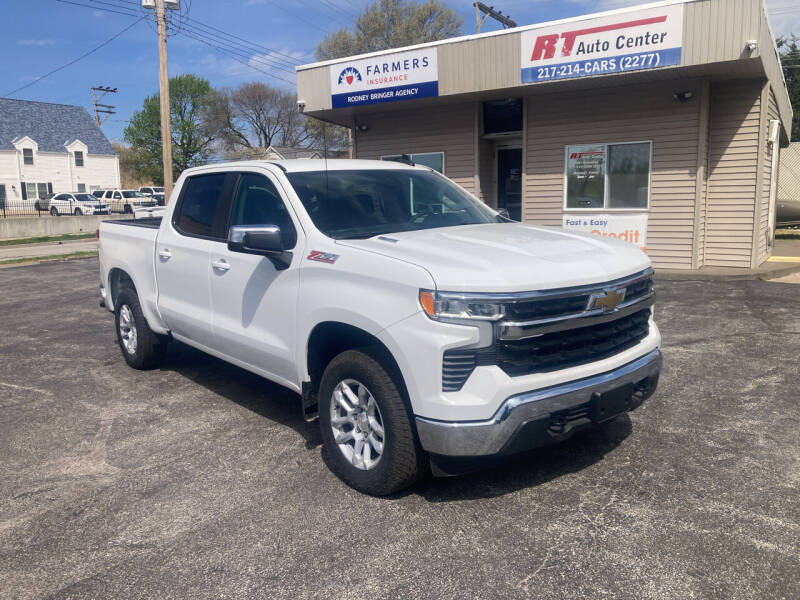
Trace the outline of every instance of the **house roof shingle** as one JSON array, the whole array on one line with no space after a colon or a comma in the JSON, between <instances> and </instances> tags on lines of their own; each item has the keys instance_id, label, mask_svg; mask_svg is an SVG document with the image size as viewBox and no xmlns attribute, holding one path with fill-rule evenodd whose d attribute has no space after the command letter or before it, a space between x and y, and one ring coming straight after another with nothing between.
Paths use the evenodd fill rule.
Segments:
<instances>
[{"instance_id":1,"label":"house roof shingle","mask_svg":"<svg viewBox=\"0 0 800 600\"><path fill-rule=\"evenodd\" d=\"M0 149L14 150L13 141L25 136L32 138L38 145L39 151L52 152L67 152L65 146L78 139L88 146L88 154L97 154L112 155L116 154L111 144L86 110L79 106L0 98Z\"/></svg>"}]
</instances>

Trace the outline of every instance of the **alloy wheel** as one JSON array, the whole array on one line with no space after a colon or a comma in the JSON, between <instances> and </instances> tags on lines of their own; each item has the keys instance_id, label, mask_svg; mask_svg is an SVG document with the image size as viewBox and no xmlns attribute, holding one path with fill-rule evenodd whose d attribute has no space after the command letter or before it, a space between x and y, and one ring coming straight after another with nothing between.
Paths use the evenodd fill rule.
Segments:
<instances>
[{"instance_id":1,"label":"alloy wheel","mask_svg":"<svg viewBox=\"0 0 800 600\"><path fill-rule=\"evenodd\" d=\"M345 379L335 387L330 400L331 426L335 440L339 449L350 464L361 470L370 470L378 464L383 454L385 439L383 418L375 398L365 385L354 379Z\"/></svg>"},{"instance_id":2,"label":"alloy wheel","mask_svg":"<svg viewBox=\"0 0 800 600\"><path fill-rule=\"evenodd\" d=\"M119 323L119 330L122 343L126 351L132 355L136 353L138 341L135 323L132 311L128 305L124 305L120 308Z\"/></svg>"}]
</instances>

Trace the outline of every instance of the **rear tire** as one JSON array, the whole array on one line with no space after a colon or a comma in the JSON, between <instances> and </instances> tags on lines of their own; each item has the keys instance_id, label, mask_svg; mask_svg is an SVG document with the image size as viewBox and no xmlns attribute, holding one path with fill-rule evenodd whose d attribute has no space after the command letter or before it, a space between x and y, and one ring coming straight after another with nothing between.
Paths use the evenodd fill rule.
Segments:
<instances>
[{"instance_id":1,"label":"rear tire","mask_svg":"<svg viewBox=\"0 0 800 600\"><path fill-rule=\"evenodd\" d=\"M150 329L143 314L136 292L128 287L124 287L118 293L114 300L115 310L115 323L118 343L127 364L133 368L141 370L149 369L158 366L163 360L166 354L167 345L163 337L156 334Z\"/></svg>"},{"instance_id":2,"label":"rear tire","mask_svg":"<svg viewBox=\"0 0 800 600\"><path fill-rule=\"evenodd\" d=\"M77 216L82 216L83 214L81 209L80 208L76 208L74 211L74 215Z\"/></svg>"},{"instance_id":3,"label":"rear tire","mask_svg":"<svg viewBox=\"0 0 800 600\"><path fill-rule=\"evenodd\" d=\"M131 205L127 204L125 204L123 210L123 214L132 214L133 212Z\"/></svg>"},{"instance_id":4,"label":"rear tire","mask_svg":"<svg viewBox=\"0 0 800 600\"><path fill-rule=\"evenodd\" d=\"M58 209L54 206L50 208L50 215L55 217L60 215L59 214Z\"/></svg>"},{"instance_id":5,"label":"rear tire","mask_svg":"<svg viewBox=\"0 0 800 600\"><path fill-rule=\"evenodd\" d=\"M411 486L426 472L426 455L419 443L407 408L397 383L390 374L391 370L380 357L369 349L345 351L332 360L325 370L321 380L319 395L319 417L327 465L344 483L363 493L376 496L385 496ZM349 435L351 442L353 437L372 438L373 450L365 442L360 446L369 455L367 461L354 459L353 446L337 442L336 435L341 440ZM346 425L333 426L334 417L341 422L342 414L347 412L334 396L335 391L352 409L352 420ZM343 383L364 393L355 392L359 400L365 400L359 409L352 395L341 394ZM366 412L367 397L375 400L371 410ZM374 446L380 446L379 454Z\"/></svg>"}]
</instances>

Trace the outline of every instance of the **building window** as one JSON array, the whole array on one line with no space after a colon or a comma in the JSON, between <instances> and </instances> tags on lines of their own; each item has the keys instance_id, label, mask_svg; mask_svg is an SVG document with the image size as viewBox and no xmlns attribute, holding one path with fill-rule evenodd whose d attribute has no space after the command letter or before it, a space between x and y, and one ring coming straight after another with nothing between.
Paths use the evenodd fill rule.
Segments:
<instances>
[{"instance_id":1,"label":"building window","mask_svg":"<svg viewBox=\"0 0 800 600\"><path fill-rule=\"evenodd\" d=\"M78 167L83 167L84 165L84 156L82 151L75 151L74 154L75 162L75 166Z\"/></svg>"},{"instance_id":2,"label":"building window","mask_svg":"<svg viewBox=\"0 0 800 600\"><path fill-rule=\"evenodd\" d=\"M52 192L52 183L32 183L28 182L22 184L24 188L23 191L23 199L46 199Z\"/></svg>"},{"instance_id":3,"label":"building window","mask_svg":"<svg viewBox=\"0 0 800 600\"><path fill-rule=\"evenodd\" d=\"M86 191L86 184L82 183L78 183L80 184L77 184L77 191L80 193L85 193Z\"/></svg>"},{"instance_id":4,"label":"building window","mask_svg":"<svg viewBox=\"0 0 800 600\"><path fill-rule=\"evenodd\" d=\"M414 163L418 165L422 165L444 174L444 152L432 152L430 153L419 153L399 155L393 155L381 156L381 160L392 161L403 161L404 157L408 158Z\"/></svg>"},{"instance_id":5,"label":"building window","mask_svg":"<svg viewBox=\"0 0 800 600\"><path fill-rule=\"evenodd\" d=\"M483 135L501 135L521 132L523 127L523 101L520 99L510 99L512 100L488 101L483 103Z\"/></svg>"},{"instance_id":6,"label":"building window","mask_svg":"<svg viewBox=\"0 0 800 600\"><path fill-rule=\"evenodd\" d=\"M649 209L651 160L652 142L636 142L632 143L571 145L566 147L566 176L565 209L607 210L611 209L632 210Z\"/></svg>"},{"instance_id":7,"label":"building window","mask_svg":"<svg viewBox=\"0 0 800 600\"><path fill-rule=\"evenodd\" d=\"M32 165L34 164L33 155L33 151L32 149L26 148L27 149L23 149L23 163L26 165Z\"/></svg>"}]
</instances>

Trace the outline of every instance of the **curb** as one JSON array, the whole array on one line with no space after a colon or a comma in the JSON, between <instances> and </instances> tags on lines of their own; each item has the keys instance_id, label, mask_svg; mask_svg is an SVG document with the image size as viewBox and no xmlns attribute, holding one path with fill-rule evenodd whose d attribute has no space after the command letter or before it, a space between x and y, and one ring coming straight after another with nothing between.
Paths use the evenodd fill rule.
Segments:
<instances>
[{"instance_id":1,"label":"curb","mask_svg":"<svg viewBox=\"0 0 800 600\"><path fill-rule=\"evenodd\" d=\"M23 267L46 263L74 261L79 260L96 259L98 255L96 253L92 255L77 256L61 255L54 255L42 257L35 257L30 260L22 262L4 263L0 262L0 269L7 269L19 267Z\"/></svg>"},{"instance_id":2,"label":"curb","mask_svg":"<svg viewBox=\"0 0 800 600\"><path fill-rule=\"evenodd\" d=\"M655 276L657 279L674 281L686 280L725 281L748 280L760 280L767 281L795 273L800 271L800 262L768 270L754 271L747 269L742 269L743 273L704 273L696 271L691 271L665 270L655 269Z\"/></svg>"}]
</instances>

